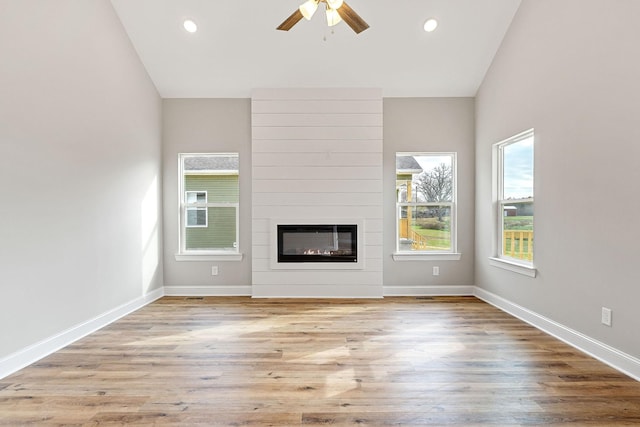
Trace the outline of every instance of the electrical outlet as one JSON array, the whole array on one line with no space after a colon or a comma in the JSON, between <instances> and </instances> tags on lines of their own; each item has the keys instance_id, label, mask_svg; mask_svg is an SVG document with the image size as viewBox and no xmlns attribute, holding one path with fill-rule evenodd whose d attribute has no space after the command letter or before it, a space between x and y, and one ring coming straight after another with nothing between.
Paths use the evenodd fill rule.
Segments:
<instances>
[{"instance_id":1,"label":"electrical outlet","mask_svg":"<svg viewBox=\"0 0 640 427\"><path fill-rule=\"evenodd\" d=\"M439 276L439 266L434 266L433 269L433 276Z\"/></svg>"},{"instance_id":2,"label":"electrical outlet","mask_svg":"<svg viewBox=\"0 0 640 427\"><path fill-rule=\"evenodd\" d=\"M214 276L218 275L218 266L212 266L211 269L211 275Z\"/></svg>"},{"instance_id":3,"label":"electrical outlet","mask_svg":"<svg viewBox=\"0 0 640 427\"><path fill-rule=\"evenodd\" d=\"M606 325L607 326L611 326L612 324L612 310L608 308L604 307L602 307L601 320L602 324Z\"/></svg>"}]
</instances>

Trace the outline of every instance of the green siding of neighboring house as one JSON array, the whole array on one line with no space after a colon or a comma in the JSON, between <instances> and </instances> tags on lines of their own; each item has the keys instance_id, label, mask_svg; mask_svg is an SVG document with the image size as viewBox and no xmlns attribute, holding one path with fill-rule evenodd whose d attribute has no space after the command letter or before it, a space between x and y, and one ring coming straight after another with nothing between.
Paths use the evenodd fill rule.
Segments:
<instances>
[{"instance_id":1,"label":"green siding of neighboring house","mask_svg":"<svg viewBox=\"0 0 640 427\"><path fill-rule=\"evenodd\" d=\"M231 206L215 207L208 206L208 222L207 227L186 227L185 249L226 249L235 248L237 244L236 239L236 212L239 199L238 175L185 175L184 191L207 191L207 203L227 203Z\"/></svg>"},{"instance_id":2,"label":"green siding of neighboring house","mask_svg":"<svg viewBox=\"0 0 640 427\"><path fill-rule=\"evenodd\" d=\"M208 203L238 203L239 199L239 194L238 175L185 175L185 180L184 187L185 191L207 191L207 199Z\"/></svg>"}]
</instances>

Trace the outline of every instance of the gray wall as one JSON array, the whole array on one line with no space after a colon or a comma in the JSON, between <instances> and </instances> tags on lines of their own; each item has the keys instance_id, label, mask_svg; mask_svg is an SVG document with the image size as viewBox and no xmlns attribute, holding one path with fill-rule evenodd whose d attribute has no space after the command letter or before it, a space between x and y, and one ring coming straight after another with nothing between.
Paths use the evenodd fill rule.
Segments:
<instances>
[{"instance_id":1,"label":"gray wall","mask_svg":"<svg viewBox=\"0 0 640 427\"><path fill-rule=\"evenodd\" d=\"M384 98L383 102L384 118L384 175L383 274L384 286L473 286L474 234L474 100L470 98ZM191 287L246 286L251 284L251 101L247 99L165 99L163 103L164 223L164 271L165 285L172 287ZM458 151L458 244L462 257L460 261L409 261L395 262L390 258L394 250L395 228L395 151ZM178 233L177 155L182 152L223 152L240 151L240 247L245 256L241 262L217 261L176 261L174 256L178 248ZM440 266L440 276L431 276L432 265ZM219 265L219 276L211 276L211 265Z\"/></svg>"},{"instance_id":2,"label":"gray wall","mask_svg":"<svg viewBox=\"0 0 640 427\"><path fill-rule=\"evenodd\" d=\"M178 287L247 286L251 283L251 99L164 99L163 104L163 151L164 237L164 274L165 286ZM178 153L208 153L211 152L239 152L240 220L240 236L239 249L244 255L242 261L176 261L174 256L178 251L178 229L179 225L178 210ZM216 276L211 276L211 265L217 265L220 273Z\"/></svg>"},{"instance_id":3,"label":"gray wall","mask_svg":"<svg viewBox=\"0 0 640 427\"><path fill-rule=\"evenodd\" d=\"M410 286L473 286L474 247L474 98L384 98L384 270L383 274L385 290L395 287ZM391 256L395 249L396 234L395 213L395 152L457 152L458 230L458 250L462 255L459 261L394 261ZM432 276L432 266L440 266L440 276Z\"/></svg>"},{"instance_id":4,"label":"gray wall","mask_svg":"<svg viewBox=\"0 0 640 427\"><path fill-rule=\"evenodd\" d=\"M163 284L160 262L160 160L161 102L108 0L2 1L0 7L0 194L0 358L6 356L134 300Z\"/></svg>"},{"instance_id":5,"label":"gray wall","mask_svg":"<svg viewBox=\"0 0 640 427\"><path fill-rule=\"evenodd\" d=\"M606 2L599 0L524 0L477 96L476 198L476 284L486 290L636 357L640 357L640 340L636 339L640 325L638 313L640 274L636 266L640 233L637 216L640 206L637 195L640 178L640 128L637 123L640 112L640 59L638 53L640 2L633 0ZM491 145L532 126L535 130L535 262L539 275L534 279L489 266L496 220L492 203L492 172ZM613 327L607 327L600 323L601 306L613 309Z\"/></svg>"}]
</instances>

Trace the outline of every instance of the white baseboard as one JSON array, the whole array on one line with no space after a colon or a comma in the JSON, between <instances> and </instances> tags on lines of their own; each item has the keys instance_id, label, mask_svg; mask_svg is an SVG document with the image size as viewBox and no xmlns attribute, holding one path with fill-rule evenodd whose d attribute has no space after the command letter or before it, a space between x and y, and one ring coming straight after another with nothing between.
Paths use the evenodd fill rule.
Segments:
<instances>
[{"instance_id":1,"label":"white baseboard","mask_svg":"<svg viewBox=\"0 0 640 427\"><path fill-rule=\"evenodd\" d=\"M454 285L450 286L426 286L385 286L383 289L383 294L385 297L400 296L473 296L475 288L474 286L462 286L464 285L457 286Z\"/></svg>"},{"instance_id":2,"label":"white baseboard","mask_svg":"<svg viewBox=\"0 0 640 427\"><path fill-rule=\"evenodd\" d=\"M7 356L0 360L0 379L5 377L33 363L74 342L100 329L134 311L160 298L164 295L164 290L160 288L113 309L109 311L43 340Z\"/></svg>"},{"instance_id":3,"label":"white baseboard","mask_svg":"<svg viewBox=\"0 0 640 427\"><path fill-rule=\"evenodd\" d=\"M308 286L303 289L299 286L288 288L283 292L283 284L276 287L265 285L258 285L254 287L247 285L245 286L164 286L164 295L169 296L251 296L259 298L290 298L294 297L311 298L315 297L320 298L380 298L377 287L371 289L352 291L345 291L344 287L338 290L330 286L316 286L311 290ZM475 286L389 286L383 287L383 296L474 296Z\"/></svg>"},{"instance_id":4,"label":"white baseboard","mask_svg":"<svg viewBox=\"0 0 640 427\"><path fill-rule=\"evenodd\" d=\"M483 289L475 287L474 295L486 302L520 319L595 358L640 382L640 360L572 329L567 327Z\"/></svg>"},{"instance_id":5,"label":"white baseboard","mask_svg":"<svg viewBox=\"0 0 640 427\"><path fill-rule=\"evenodd\" d=\"M252 290L252 286L248 285L246 286L164 286L164 296L251 296Z\"/></svg>"},{"instance_id":6,"label":"white baseboard","mask_svg":"<svg viewBox=\"0 0 640 427\"><path fill-rule=\"evenodd\" d=\"M252 286L252 297L255 298L383 298L382 285L354 285L350 286L340 285L311 285L287 284L285 285L256 285Z\"/></svg>"}]
</instances>

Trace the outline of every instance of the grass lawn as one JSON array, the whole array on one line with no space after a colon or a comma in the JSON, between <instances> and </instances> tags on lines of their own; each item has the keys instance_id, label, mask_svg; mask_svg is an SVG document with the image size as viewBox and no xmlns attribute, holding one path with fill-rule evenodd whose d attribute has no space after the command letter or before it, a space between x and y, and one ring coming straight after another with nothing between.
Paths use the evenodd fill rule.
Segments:
<instances>
[{"instance_id":1,"label":"grass lawn","mask_svg":"<svg viewBox=\"0 0 640 427\"><path fill-rule=\"evenodd\" d=\"M533 216L514 216L510 217L504 217L504 230L533 230Z\"/></svg>"},{"instance_id":2,"label":"grass lawn","mask_svg":"<svg viewBox=\"0 0 640 427\"><path fill-rule=\"evenodd\" d=\"M413 229L416 233L421 235L427 238L428 246L430 248L439 249L450 249L450 232L442 230L421 229L417 227Z\"/></svg>"},{"instance_id":3,"label":"grass lawn","mask_svg":"<svg viewBox=\"0 0 640 427\"><path fill-rule=\"evenodd\" d=\"M437 250L447 250L451 248L451 239L449 223L449 219L447 218L440 222L437 218L422 218L417 220L415 225L412 226L412 230L416 233L426 238L427 239L428 249Z\"/></svg>"}]
</instances>

